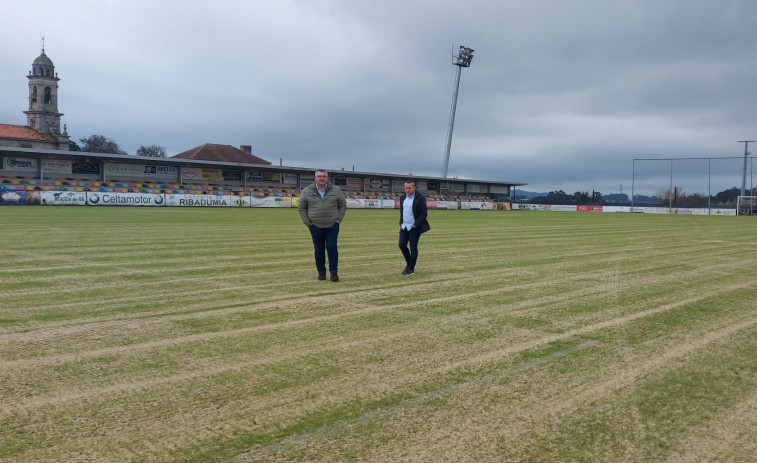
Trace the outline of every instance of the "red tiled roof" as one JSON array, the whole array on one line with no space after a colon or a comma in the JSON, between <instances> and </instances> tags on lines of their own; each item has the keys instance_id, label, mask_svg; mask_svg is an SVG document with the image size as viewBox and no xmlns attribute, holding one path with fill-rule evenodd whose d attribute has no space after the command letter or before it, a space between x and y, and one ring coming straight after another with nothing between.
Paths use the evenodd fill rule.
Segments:
<instances>
[{"instance_id":1,"label":"red tiled roof","mask_svg":"<svg viewBox=\"0 0 757 463\"><path fill-rule=\"evenodd\" d=\"M212 161L246 163L270 165L272 163L239 149L230 145L210 144L205 144L173 156L171 157L175 158Z\"/></svg>"},{"instance_id":2,"label":"red tiled roof","mask_svg":"<svg viewBox=\"0 0 757 463\"><path fill-rule=\"evenodd\" d=\"M29 140L44 141L52 141L50 136L41 133L27 126L4 124L0 124L0 138L5 138Z\"/></svg>"}]
</instances>

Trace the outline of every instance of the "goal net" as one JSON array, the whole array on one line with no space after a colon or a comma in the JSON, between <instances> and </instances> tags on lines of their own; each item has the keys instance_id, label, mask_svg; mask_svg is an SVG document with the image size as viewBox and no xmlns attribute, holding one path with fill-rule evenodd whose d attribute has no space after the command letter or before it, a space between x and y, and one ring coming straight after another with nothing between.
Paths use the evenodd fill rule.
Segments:
<instances>
[{"instance_id":1,"label":"goal net","mask_svg":"<svg viewBox=\"0 0 757 463\"><path fill-rule=\"evenodd\" d=\"M738 196L737 201L736 211L737 215L757 215L757 196Z\"/></svg>"}]
</instances>

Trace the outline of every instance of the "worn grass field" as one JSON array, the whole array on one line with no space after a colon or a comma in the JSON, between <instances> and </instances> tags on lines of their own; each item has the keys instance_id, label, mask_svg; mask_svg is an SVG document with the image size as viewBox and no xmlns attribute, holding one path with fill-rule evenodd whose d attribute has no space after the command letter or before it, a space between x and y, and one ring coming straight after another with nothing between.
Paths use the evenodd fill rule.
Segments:
<instances>
[{"instance_id":1,"label":"worn grass field","mask_svg":"<svg viewBox=\"0 0 757 463\"><path fill-rule=\"evenodd\" d=\"M316 281L309 236L295 210L66 207L0 207L0 462L170 462L335 461L384 462L620 461L651 462L754 461L757 450L757 223L752 217L729 217L469 211L430 211L431 232L423 236L416 276L402 277L404 263L397 248L397 211L349 210L340 234L340 282Z\"/></svg>"}]
</instances>

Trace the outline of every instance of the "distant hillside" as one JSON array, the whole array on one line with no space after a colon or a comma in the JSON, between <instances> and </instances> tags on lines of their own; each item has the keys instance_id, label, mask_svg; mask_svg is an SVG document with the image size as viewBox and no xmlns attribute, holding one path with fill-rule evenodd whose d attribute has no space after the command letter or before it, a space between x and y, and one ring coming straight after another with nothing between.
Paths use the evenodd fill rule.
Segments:
<instances>
[{"instance_id":1,"label":"distant hillside","mask_svg":"<svg viewBox=\"0 0 757 463\"><path fill-rule=\"evenodd\" d=\"M515 199L529 199L540 196L547 196L548 193L545 192L543 193L534 192L517 189L515 192Z\"/></svg>"}]
</instances>

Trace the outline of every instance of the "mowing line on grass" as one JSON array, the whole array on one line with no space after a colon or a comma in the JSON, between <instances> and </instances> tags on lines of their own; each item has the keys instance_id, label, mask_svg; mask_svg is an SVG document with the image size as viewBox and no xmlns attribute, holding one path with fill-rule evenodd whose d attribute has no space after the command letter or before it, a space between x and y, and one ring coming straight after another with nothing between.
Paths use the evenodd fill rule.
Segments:
<instances>
[{"instance_id":1,"label":"mowing line on grass","mask_svg":"<svg viewBox=\"0 0 757 463\"><path fill-rule=\"evenodd\" d=\"M536 358L524 363L489 373L483 376L462 383L456 384L409 399L405 400L394 406L373 411L348 421L325 426L315 431L291 437L281 442L256 450L254 456L252 451L237 456L225 461L229 463L242 463L256 456L259 452L265 454L273 454L290 449L295 446L305 442L324 438L332 434L343 432L379 420L384 419L392 415L435 400L441 399L465 389L483 385L549 362L595 346L600 343L592 340L586 340L579 345L550 354L546 356Z\"/></svg>"}]
</instances>

